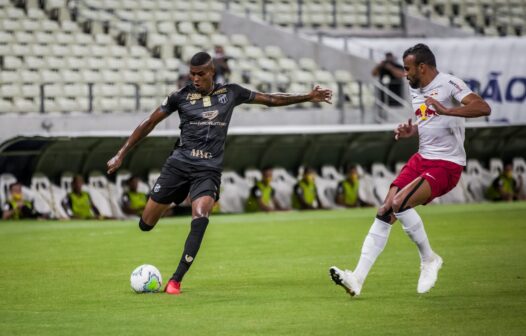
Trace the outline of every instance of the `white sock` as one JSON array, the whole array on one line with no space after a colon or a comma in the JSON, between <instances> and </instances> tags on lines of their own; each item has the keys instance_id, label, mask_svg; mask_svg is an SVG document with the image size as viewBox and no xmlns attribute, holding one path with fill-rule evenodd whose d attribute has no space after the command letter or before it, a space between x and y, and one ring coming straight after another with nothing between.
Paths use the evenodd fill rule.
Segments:
<instances>
[{"instance_id":1,"label":"white sock","mask_svg":"<svg viewBox=\"0 0 526 336\"><path fill-rule=\"evenodd\" d=\"M359 261L354 271L354 273L359 282L363 284L369 272L377 258L381 253L386 245L391 229L391 225L377 218L376 218L371 227L365 239L363 244Z\"/></svg>"},{"instance_id":2,"label":"white sock","mask_svg":"<svg viewBox=\"0 0 526 336\"><path fill-rule=\"evenodd\" d=\"M432 259L434 253L431 247L421 218L418 214L414 209L411 208L399 213L395 213L395 215L401 223L403 229L406 233L417 246L419 250L420 257L422 262Z\"/></svg>"}]
</instances>

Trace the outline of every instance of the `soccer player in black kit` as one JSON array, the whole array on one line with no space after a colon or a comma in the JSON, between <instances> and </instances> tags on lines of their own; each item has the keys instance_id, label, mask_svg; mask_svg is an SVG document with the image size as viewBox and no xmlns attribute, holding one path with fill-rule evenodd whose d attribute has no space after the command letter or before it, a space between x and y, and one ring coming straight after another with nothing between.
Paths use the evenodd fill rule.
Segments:
<instances>
[{"instance_id":1,"label":"soccer player in black kit","mask_svg":"<svg viewBox=\"0 0 526 336\"><path fill-rule=\"evenodd\" d=\"M185 243L184 250L177 269L165 287L165 292L169 294L181 294L181 282L196 256L209 221L208 219L215 202L219 197L224 150L227 131L234 107L243 103L258 104L269 106L282 106L305 102L324 102L331 103L332 91L317 86L306 94L267 93L254 92L235 84L217 84L213 82L214 70L213 60L208 53L200 52L191 57L189 72L191 83L168 96L156 110L140 123L114 157L107 162L108 174L115 172L121 165L124 158L131 148L150 133L156 125L175 111L179 112L181 133L176 147L163 166L160 176L153 187L149 199L139 222L140 229L149 232L172 203L179 204L190 194L192 209L192 219L190 232Z\"/></svg>"}]
</instances>

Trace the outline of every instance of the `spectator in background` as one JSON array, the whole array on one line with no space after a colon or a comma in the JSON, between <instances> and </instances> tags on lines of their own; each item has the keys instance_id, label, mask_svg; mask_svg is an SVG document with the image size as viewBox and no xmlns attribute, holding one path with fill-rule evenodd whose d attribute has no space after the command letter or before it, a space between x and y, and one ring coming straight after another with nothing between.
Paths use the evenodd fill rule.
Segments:
<instances>
[{"instance_id":1,"label":"spectator in background","mask_svg":"<svg viewBox=\"0 0 526 336\"><path fill-rule=\"evenodd\" d=\"M275 190L271 187L272 177L272 169L269 167L263 169L262 174L262 180L255 183L250 192L245 209L247 212L251 212L264 211L266 212L278 210L283 210L279 203L275 197Z\"/></svg>"},{"instance_id":2,"label":"spectator in background","mask_svg":"<svg viewBox=\"0 0 526 336\"><path fill-rule=\"evenodd\" d=\"M73 177L72 184L72 192L68 193L66 197L62 202L62 206L70 218L77 219L92 219L101 218L99 211L93 203L90 196L88 192L83 191L82 188L84 184L84 180L81 175L77 175Z\"/></svg>"},{"instance_id":3,"label":"spectator in background","mask_svg":"<svg viewBox=\"0 0 526 336\"><path fill-rule=\"evenodd\" d=\"M302 179L294 186L292 202L292 205L294 209L306 210L311 209L323 209L323 206L319 198L317 193L317 189L315 183L315 170L310 167L306 167L303 173Z\"/></svg>"},{"instance_id":4,"label":"spectator in background","mask_svg":"<svg viewBox=\"0 0 526 336\"><path fill-rule=\"evenodd\" d=\"M214 83L227 83L231 71L228 64L229 57L225 54L223 46L215 45L214 50L213 63L215 67Z\"/></svg>"},{"instance_id":5,"label":"spectator in background","mask_svg":"<svg viewBox=\"0 0 526 336\"><path fill-rule=\"evenodd\" d=\"M40 213L35 210L33 200L28 200L24 197L22 189L22 183L16 182L9 186L10 197L5 204L3 208L2 219L6 220L11 219L15 220L24 219L48 218L48 216Z\"/></svg>"},{"instance_id":6,"label":"spectator in background","mask_svg":"<svg viewBox=\"0 0 526 336\"><path fill-rule=\"evenodd\" d=\"M340 182L337 187L336 198L336 203L339 205L350 208L352 207L371 206L359 198L359 180L357 168L355 165L348 165L345 171L346 179Z\"/></svg>"},{"instance_id":7,"label":"spectator in background","mask_svg":"<svg viewBox=\"0 0 526 336\"><path fill-rule=\"evenodd\" d=\"M486 192L486 199L493 201L510 201L522 199L520 193L522 189L522 177L515 179L513 176L513 166L511 162L505 162L503 172L497 177L489 187Z\"/></svg>"},{"instance_id":8,"label":"spectator in background","mask_svg":"<svg viewBox=\"0 0 526 336\"><path fill-rule=\"evenodd\" d=\"M394 55L390 52L385 54L385 59L374 67L372 71L372 75L379 78L380 83L390 91L399 97L402 97L402 93L403 83L402 79L405 77L405 73L404 69L402 65L396 62ZM400 103L388 96L384 92L380 92L380 98L382 102L386 103L390 106L400 106Z\"/></svg>"},{"instance_id":9,"label":"spectator in background","mask_svg":"<svg viewBox=\"0 0 526 336\"><path fill-rule=\"evenodd\" d=\"M130 215L136 215L141 216L144 209L146 205L148 199L148 195L142 192L138 192L138 186L140 179L136 176L131 176L127 181L128 191L124 192L121 198L121 202L123 213Z\"/></svg>"}]
</instances>

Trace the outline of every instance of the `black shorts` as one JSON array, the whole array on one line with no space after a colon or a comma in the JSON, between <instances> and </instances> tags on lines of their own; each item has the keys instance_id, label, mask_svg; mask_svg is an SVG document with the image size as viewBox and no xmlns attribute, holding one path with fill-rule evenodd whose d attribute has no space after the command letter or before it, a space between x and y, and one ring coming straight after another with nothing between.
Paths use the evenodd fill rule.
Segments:
<instances>
[{"instance_id":1,"label":"black shorts","mask_svg":"<svg viewBox=\"0 0 526 336\"><path fill-rule=\"evenodd\" d=\"M221 179L221 172L217 170L206 167L189 164L169 157L163 166L160 175L150 193L150 197L156 202L162 204L170 204L172 203L179 204L183 202L189 194L192 201L202 196L210 196L217 201L219 198Z\"/></svg>"}]
</instances>

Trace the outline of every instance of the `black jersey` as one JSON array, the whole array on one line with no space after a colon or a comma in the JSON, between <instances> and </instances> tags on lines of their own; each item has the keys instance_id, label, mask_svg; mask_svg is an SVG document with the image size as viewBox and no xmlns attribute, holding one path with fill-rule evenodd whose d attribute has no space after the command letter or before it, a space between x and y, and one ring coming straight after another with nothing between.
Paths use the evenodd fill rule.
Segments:
<instances>
[{"instance_id":1,"label":"black jersey","mask_svg":"<svg viewBox=\"0 0 526 336\"><path fill-rule=\"evenodd\" d=\"M194 86L190 84L168 96L161 105L161 111L169 114L175 111L179 112L181 135L175 150L172 154L171 158L188 163L222 170L225 143L228 129L234 107L241 104L249 102L254 99L255 93L236 84L215 84L214 89L209 95L204 96L196 90Z\"/></svg>"}]
</instances>

